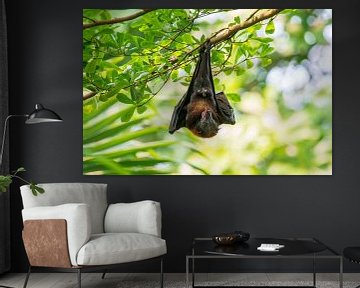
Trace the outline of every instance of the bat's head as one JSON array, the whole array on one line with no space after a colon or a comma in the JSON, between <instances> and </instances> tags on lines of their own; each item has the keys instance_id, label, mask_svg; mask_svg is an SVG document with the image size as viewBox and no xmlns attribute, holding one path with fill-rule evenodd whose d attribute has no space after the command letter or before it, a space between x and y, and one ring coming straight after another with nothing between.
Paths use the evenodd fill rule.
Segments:
<instances>
[{"instance_id":1,"label":"bat's head","mask_svg":"<svg viewBox=\"0 0 360 288\"><path fill-rule=\"evenodd\" d=\"M187 126L193 134L199 137L205 138L209 138L214 136L218 133L219 127L218 129L218 124L216 120L216 116L217 117L212 109L204 109L203 111L193 118L193 119L189 118L187 122Z\"/></svg>"},{"instance_id":2,"label":"bat's head","mask_svg":"<svg viewBox=\"0 0 360 288\"><path fill-rule=\"evenodd\" d=\"M213 97L213 93L210 89L203 87L201 88L196 91L196 95L199 96L203 97L204 98L209 98Z\"/></svg>"}]
</instances>

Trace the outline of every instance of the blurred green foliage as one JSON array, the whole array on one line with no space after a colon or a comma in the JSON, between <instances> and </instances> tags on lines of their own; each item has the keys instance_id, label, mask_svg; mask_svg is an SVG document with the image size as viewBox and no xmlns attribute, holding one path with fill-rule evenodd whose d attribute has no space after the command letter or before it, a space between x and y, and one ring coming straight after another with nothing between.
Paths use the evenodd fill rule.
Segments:
<instances>
[{"instance_id":1,"label":"blurred green foliage","mask_svg":"<svg viewBox=\"0 0 360 288\"><path fill-rule=\"evenodd\" d=\"M331 34L332 14L330 10L287 9L272 19L265 20L239 32L230 39L222 42L212 49L212 66L216 91L225 91L236 112L237 125L223 125L218 135L210 139L200 139L195 137L184 128L170 136L167 131L173 108L186 90L196 63L198 46L217 31L247 19L256 10L202 9L157 9L132 20L112 25L103 25L83 30L83 95L92 94L83 104L83 172L89 175L103 174L108 175L196 174L237 175L293 175L332 174L332 93ZM106 20L133 14L139 10L103 10L85 9L83 13L83 23L91 23L95 20Z\"/></svg>"}]
</instances>

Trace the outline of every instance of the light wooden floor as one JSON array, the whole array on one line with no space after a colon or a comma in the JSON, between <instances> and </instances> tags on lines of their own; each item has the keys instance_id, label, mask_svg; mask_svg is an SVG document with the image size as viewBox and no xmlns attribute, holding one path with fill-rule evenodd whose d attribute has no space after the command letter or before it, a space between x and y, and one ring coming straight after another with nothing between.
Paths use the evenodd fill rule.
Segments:
<instances>
[{"instance_id":1,"label":"light wooden floor","mask_svg":"<svg viewBox=\"0 0 360 288\"><path fill-rule=\"evenodd\" d=\"M259 284L271 281L276 281L280 282L285 281L307 281L311 282L312 278L312 274L302 273L297 274L289 273L273 273L269 274L263 273L241 273L237 274L231 273L215 273L207 274L198 274L197 281L223 281L225 282L230 279L233 281L247 281L249 280L259 282ZM148 273L144 274L108 273L105 280L101 280L101 273L83 273L82 278L82 286L85 288L103 287L110 288L122 287L121 283L124 282L128 283L123 287L131 287L132 280L137 285L143 281L145 283L155 281L156 284L159 278L159 274ZM77 287L76 282L76 273L32 273L29 281L28 288L73 288ZM0 285L10 286L16 288L22 288L24 283L25 275L20 273L16 274L10 273L0 276ZM185 274L165 274L165 287L185 287ZM360 284L360 273L346 273L344 276L344 287L348 287L356 283ZM338 280L338 274L332 273L320 273L316 275L318 281L334 281L335 284Z\"/></svg>"}]
</instances>

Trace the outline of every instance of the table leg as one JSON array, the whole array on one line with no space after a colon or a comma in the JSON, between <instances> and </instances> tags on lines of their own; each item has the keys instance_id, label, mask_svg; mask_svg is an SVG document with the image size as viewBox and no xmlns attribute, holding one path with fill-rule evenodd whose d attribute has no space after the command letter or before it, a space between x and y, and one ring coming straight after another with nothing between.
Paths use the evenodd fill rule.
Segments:
<instances>
[{"instance_id":1,"label":"table leg","mask_svg":"<svg viewBox=\"0 0 360 288\"><path fill-rule=\"evenodd\" d=\"M186 288L189 288L189 259L187 255L186 258Z\"/></svg>"},{"instance_id":2,"label":"table leg","mask_svg":"<svg viewBox=\"0 0 360 288\"><path fill-rule=\"evenodd\" d=\"M192 260L192 287L194 288L195 286L195 256L194 258L195 252L194 248L193 246L192 253L192 257L193 255Z\"/></svg>"},{"instance_id":3,"label":"table leg","mask_svg":"<svg viewBox=\"0 0 360 288\"><path fill-rule=\"evenodd\" d=\"M339 279L339 287L342 288L343 288L343 257L340 257L340 264Z\"/></svg>"},{"instance_id":4,"label":"table leg","mask_svg":"<svg viewBox=\"0 0 360 288\"><path fill-rule=\"evenodd\" d=\"M314 253L313 260L313 286L316 287L316 257Z\"/></svg>"},{"instance_id":5,"label":"table leg","mask_svg":"<svg viewBox=\"0 0 360 288\"><path fill-rule=\"evenodd\" d=\"M195 258L192 258L192 287L194 288L195 286Z\"/></svg>"}]
</instances>

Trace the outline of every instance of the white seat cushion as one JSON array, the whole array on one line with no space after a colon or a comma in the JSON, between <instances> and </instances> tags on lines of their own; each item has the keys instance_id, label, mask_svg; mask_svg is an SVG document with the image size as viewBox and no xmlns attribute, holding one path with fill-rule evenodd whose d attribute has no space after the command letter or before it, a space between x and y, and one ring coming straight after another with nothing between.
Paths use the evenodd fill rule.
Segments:
<instances>
[{"instance_id":1,"label":"white seat cushion","mask_svg":"<svg viewBox=\"0 0 360 288\"><path fill-rule=\"evenodd\" d=\"M147 259L166 254L166 241L158 237L146 234L134 233L105 233L101 234L95 234L91 236L89 241L79 250L77 258L77 265L102 265L123 263Z\"/></svg>"}]
</instances>

